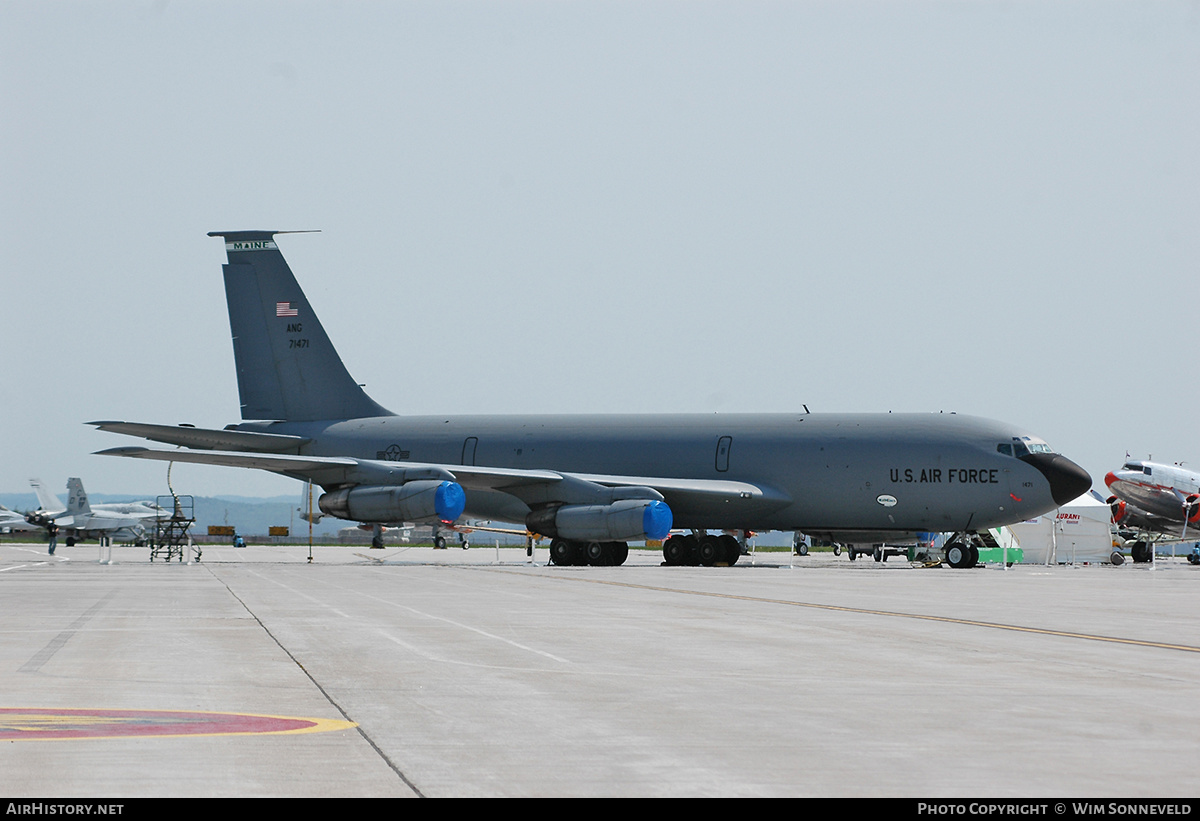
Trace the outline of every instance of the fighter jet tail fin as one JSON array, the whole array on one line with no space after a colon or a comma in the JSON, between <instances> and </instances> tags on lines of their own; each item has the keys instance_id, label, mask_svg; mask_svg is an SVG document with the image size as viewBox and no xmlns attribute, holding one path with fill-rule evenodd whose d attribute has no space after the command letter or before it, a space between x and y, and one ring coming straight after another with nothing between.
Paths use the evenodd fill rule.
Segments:
<instances>
[{"instance_id":1,"label":"fighter jet tail fin","mask_svg":"<svg viewBox=\"0 0 1200 821\"><path fill-rule=\"evenodd\" d=\"M224 238L228 262L223 268L242 414L244 420L271 420L304 421L386 416L393 414L373 401L349 374L274 241L275 231L216 231L208 234Z\"/></svg>"},{"instance_id":2,"label":"fighter jet tail fin","mask_svg":"<svg viewBox=\"0 0 1200 821\"><path fill-rule=\"evenodd\" d=\"M90 515L92 511L80 478L68 478L67 488L68 490L67 515Z\"/></svg>"},{"instance_id":3,"label":"fighter jet tail fin","mask_svg":"<svg viewBox=\"0 0 1200 821\"><path fill-rule=\"evenodd\" d=\"M33 478L29 482L35 490L38 500L39 508L44 511L49 512L60 512L64 510L63 504L49 489L41 479Z\"/></svg>"}]
</instances>

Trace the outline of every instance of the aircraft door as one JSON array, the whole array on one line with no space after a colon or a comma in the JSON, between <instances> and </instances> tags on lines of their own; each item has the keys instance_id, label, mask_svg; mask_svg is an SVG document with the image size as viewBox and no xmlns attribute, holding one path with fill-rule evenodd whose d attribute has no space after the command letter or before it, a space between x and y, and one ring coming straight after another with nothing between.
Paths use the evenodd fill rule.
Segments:
<instances>
[{"instance_id":1,"label":"aircraft door","mask_svg":"<svg viewBox=\"0 0 1200 821\"><path fill-rule=\"evenodd\" d=\"M467 437L464 442L463 446L461 464L475 466L476 449L478 442L478 437Z\"/></svg>"},{"instance_id":2,"label":"aircraft door","mask_svg":"<svg viewBox=\"0 0 1200 821\"><path fill-rule=\"evenodd\" d=\"M732 442L732 437L728 436L722 436L718 441L716 450L715 467L718 472L724 472L728 471L731 446Z\"/></svg>"},{"instance_id":3,"label":"aircraft door","mask_svg":"<svg viewBox=\"0 0 1200 821\"><path fill-rule=\"evenodd\" d=\"M1013 470L1004 467L1002 481L1007 488L1008 494L1013 504L1004 504L1003 508L1009 510L1019 507L1020 503L1025 500L1032 491L1032 482L1020 480Z\"/></svg>"}]
</instances>

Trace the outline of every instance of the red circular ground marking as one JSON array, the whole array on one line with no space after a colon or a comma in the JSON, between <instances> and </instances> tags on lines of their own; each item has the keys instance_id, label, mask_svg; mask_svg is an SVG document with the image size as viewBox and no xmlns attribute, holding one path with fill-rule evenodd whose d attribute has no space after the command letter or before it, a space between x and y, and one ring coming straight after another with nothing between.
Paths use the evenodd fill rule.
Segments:
<instances>
[{"instance_id":1,"label":"red circular ground marking","mask_svg":"<svg viewBox=\"0 0 1200 821\"><path fill-rule=\"evenodd\" d=\"M332 731L357 726L352 722L321 719L245 714L172 711L65 709L48 708L0 708L0 740L37 740L237 734L271 734Z\"/></svg>"}]
</instances>

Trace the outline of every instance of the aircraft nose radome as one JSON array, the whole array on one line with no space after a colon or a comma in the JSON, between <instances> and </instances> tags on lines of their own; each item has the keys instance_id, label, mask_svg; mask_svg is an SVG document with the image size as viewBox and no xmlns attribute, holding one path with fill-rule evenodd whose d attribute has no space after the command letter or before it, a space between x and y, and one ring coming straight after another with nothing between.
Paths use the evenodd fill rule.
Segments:
<instances>
[{"instance_id":1,"label":"aircraft nose radome","mask_svg":"<svg viewBox=\"0 0 1200 821\"><path fill-rule=\"evenodd\" d=\"M1052 496L1056 504L1062 505L1077 498L1091 488L1092 480L1089 474L1081 467L1065 457L1058 454L1036 453L1022 459L1034 466L1046 477L1051 489Z\"/></svg>"},{"instance_id":2,"label":"aircraft nose radome","mask_svg":"<svg viewBox=\"0 0 1200 821\"><path fill-rule=\"evenodd\" d=\"M1107 487L1110 487L1119 480L1115 473L1110 471L1106 475L1104 480Z\"/></svg>"}]
</instances>

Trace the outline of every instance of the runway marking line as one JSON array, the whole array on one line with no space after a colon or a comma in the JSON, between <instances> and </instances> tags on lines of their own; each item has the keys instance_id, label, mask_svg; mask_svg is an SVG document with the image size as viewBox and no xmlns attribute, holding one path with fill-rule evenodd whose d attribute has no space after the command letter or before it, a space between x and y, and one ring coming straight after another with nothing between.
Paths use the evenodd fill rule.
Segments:
<instances>
[{"instance_id":1,"label":"runway marking line","mask_svg":"<svg viewBox=\"0 0 1200 821\"><path fill-rule=\"evenodd\" d=\"M950 617L862 608L703 591L680 589L608 580L563 576L558 578L564 580L679 594L774 604L838 612L904 618L1043 635L1195 653L1200 653L1200 647L1194 646L1090 634ZM480 569L490 569L494 572L513 572L489 568Z\"/></svg>"},{"instance_id":2,"label":"runway marking line","mask_svg":"<svg viewBox=\"0 0 1200 821\"><path fill-rule=\"evenodd\" d=\"M185 711L37 708L0 708L0 741L35 740L69 740L110 738L288 734L336 731L356 727L357 723L340 720L249 714Z\"/></svg>"}]
</instances>

